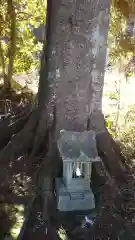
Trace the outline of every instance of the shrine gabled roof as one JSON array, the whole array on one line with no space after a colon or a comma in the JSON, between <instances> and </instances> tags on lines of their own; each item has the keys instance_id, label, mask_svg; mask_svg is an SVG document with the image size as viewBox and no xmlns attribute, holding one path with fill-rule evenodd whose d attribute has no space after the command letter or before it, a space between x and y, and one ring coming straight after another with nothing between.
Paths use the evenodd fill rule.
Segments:
<instances>
[{"instance_id":1,"label":"shrine gabled roof","mask_svg":"<svg viewBox=\"0 0 135 240\"><path fill-rule=\"evenodd\" d=\"M90 162L92 161L98 157L98 153L96 145L95 131L74 132L68 131L62 130L64 131L61 131L59 140L58 141L58 146L60 154L60 155L64 161L68 161L68 162L72 161L85 162Z\"/></svg>"}]
</instances>

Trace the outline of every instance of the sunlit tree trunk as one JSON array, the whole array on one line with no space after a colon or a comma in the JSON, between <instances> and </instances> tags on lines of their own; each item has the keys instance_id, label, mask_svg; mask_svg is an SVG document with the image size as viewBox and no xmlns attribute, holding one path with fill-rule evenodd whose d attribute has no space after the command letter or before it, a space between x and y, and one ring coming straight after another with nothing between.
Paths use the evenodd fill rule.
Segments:
<instances>
[{"instance_id":1,"label":"sunlit tree trunk","mask_svg":"<svg viewBox=\"0 0 135 240\"><path fill-rule=\"evenodd\" d=\"M4 50L3 50L1 42L0 43L0 61L2 69L2 75L4 82L4 84L5 88L7 84L6 71L5 73L6 69L4 55Z\"/></svg>"},{"instance_id":2,"label":"sunlit tree trunk","mask_svg":"<svg viewBox=\"0 0 135 240\"><path fill-rule=\"evenodd\" d=\"M73 1L63 0L59 0L57 1L52 1L51 10L51 27L49 47L48 77L49 89L54 102L56 100L57 113L56 111L57 119L57 129L65 128L71 130L83 130L87 128L87 121L89 117L97 116L102 107L102 97L104 78L104 73L106 57L107 41L107 37L109 25L109 10L110 0L84 0ZM39 96L46 101L44 93L46 86L42 81L39 87ZM94 117L95 128L100 131L102 131L103 125L98 118L96 122Z\"/></svg>"},{"instance_id":3,"label":"sunlit tree trunk","mask_svg":"<svg viewBox=\"0 0 135 240\"><path fill-rule=\"evenodd\" d=\"M8 89L12 88L11 87L11 84L13 72L13 67L15 55L16 43L16 15L13 1L12 0L9 0L7 1L8 5L8 13L11 24L10 29L10 41L8 57L9 60L8 63L7 80L5 88Z\"/></svg>"}]
</instances>

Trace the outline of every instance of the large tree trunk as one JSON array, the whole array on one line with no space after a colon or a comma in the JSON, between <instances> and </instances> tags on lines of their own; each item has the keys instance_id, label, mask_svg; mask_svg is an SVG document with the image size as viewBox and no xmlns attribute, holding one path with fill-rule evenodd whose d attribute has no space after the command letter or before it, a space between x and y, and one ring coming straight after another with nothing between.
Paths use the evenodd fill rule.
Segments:
<instances>
[{"instance_id":1,"label":"large tree trunk","mask_svg":"<svg viewBox=\"0 0 135 240\"><path fill-rule=\"evenodd\" d=\"M102 102L102 94L104 78L104 73L106 56L107 40L107 36L109 24L109 0L103 1L94 0L88 1L77 0L69 1L60 0L58 1L53 1L51 8L51 32L49 48L48 77L49 87L53 100L56 99L56 103L57 129L58 131L63 128L73 130L83 130L87 128L87 121L90 116L101 110ZM42 84L42 89L39 85L40 96L43 97L46 86ZM104 125L97 122L100 126L97 130L103 130Z\"/></svg>"}]
</instances>

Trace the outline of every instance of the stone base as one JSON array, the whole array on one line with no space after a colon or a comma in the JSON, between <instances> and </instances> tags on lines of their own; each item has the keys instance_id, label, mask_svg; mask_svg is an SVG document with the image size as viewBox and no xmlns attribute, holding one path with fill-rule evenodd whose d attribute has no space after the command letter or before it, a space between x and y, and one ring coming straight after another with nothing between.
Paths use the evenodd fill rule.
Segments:
<instances>
[{"instance_id":1,"label":"stone base","mask_svg":"<svg viewBox=\"0 0 135 240\"><path fill-rule=\"evenodd\" d=\"M66 187L63 183L61 179L56 179L56 186L57 202L57 206L58 210L63 211L79 211L90 210L95 208L95 201L93 192L92 192L91 188L83 190L81 193L81 191L77 191L74 189L70 189L70 193Z\"/></svg>"}]
</instances>

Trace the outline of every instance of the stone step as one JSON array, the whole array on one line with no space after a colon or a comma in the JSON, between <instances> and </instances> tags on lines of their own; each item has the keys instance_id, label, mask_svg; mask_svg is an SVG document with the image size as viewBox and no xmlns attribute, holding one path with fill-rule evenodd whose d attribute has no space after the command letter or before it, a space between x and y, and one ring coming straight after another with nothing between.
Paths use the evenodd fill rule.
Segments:
<instances>
[{"instance_id":1,"label":"stone step","mask_svg":"<svg viewBox=\"0 0 135 240\"><path fill-rule=\"evenodd\" d=\"M75 193L70 193L70 196L72 200L77 199L77 200L80 199L84 199L84 194L79 192L73 192Z\"/></svg>"}]
</instances>

